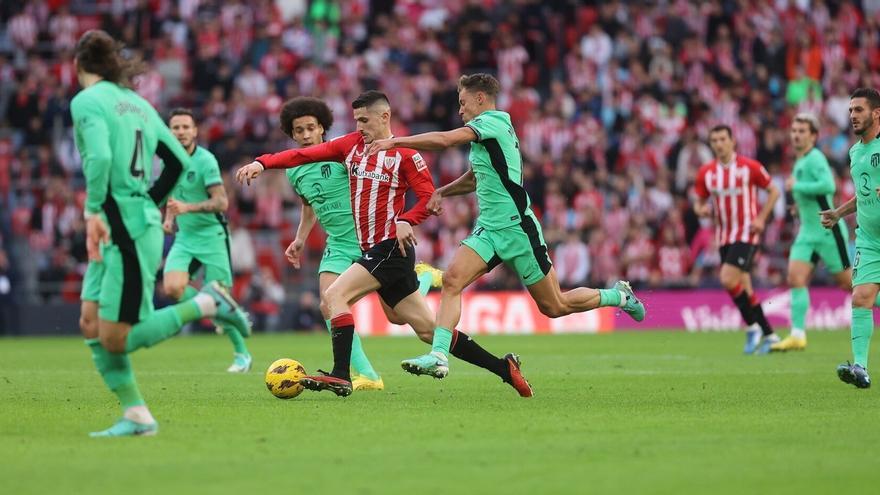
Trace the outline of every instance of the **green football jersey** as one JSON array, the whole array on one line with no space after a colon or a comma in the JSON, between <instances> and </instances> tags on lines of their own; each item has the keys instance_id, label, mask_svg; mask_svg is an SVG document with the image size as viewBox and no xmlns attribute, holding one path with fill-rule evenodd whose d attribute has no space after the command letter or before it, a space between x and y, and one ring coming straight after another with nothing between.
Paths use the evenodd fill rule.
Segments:
<instances>
[{"instance_id":1,"label":"green football jersey","mask_svg":"<svg viewBox=\"0 0 880 495\"><path fill-rule=\"evenodd\" d=\"M793 171L795 180L792 190L792 194L797 208L800 221L799 235L807 239L818 239L831 235L831 231L822 227L819 212L833 208L833 196L836 190L835 180L830 166L825 156L819 149L815 147L802 157L796 160Z\"/></svg>"},{"instance_id":2,"label":"green football jersey","mask_svg":"<svg viewBox=\"0 0 880 495\"><path fill-rule=\"evenodd\" d=\"M880 185L880 140L876 137L867 144L863 144L860 139L849 149L851 177L854 183L857 200L857 221L858 225L857 236L866 241L880 245L880 200L878 200L877 189Z\"/></svg>"},{"instance_id":3,"label":"green football jersey","mask_svg":"<svg viewBox=\"0 0 880 495\"><path fill-rule=\"evenodd\" d=\"M354 218L352 213L348 171L343 164L336 162L318 162L285 170L287 177L297 194L301 196L304 202L314 209L319 222L327 234L327 246L352 247L359 251L360 247L355 230Z\"/></svg>"},{"instance_id":4,"label":"green football jersey","mask_svg":"<svg viewBox=\"0 0 880 495\"><path fill-rule=\"evenodd\" d=\"M477 140L472 142L469 157L476 180L476 193L480 212L475 224L489 230L503 229L520 223L524 215L530 212L530 198L522 186L523 168L518 139L514 130L508 113L496 110L490 110L484 112L465 124L477 134Z\"/></svg>"},{"instance_id":5,"label":"green football jersey","mask_svg":"<svg viewBox=\"0 0 880 495\"><path fill-rule=\"evenodd\" d=\"M223 183L218 163L213 153L197 145L191 157L192 166L183 176L172 193L172 197L185 203L198 203L210 199L209 188ZM177 222L179 229L178 236L190 239L200 239L211 240L226 234L226 221L223 213L215 212L190 212L177 217Z\"/></svg>"},{"instance_id":6,"label":"green football jersey","mask_svg":"<svg viewBox=\"0 0 880 495\"><path fill-rule=\"evenodd\" d=\"M151 105L133 91L106 81L101 81L77 93L71 102L76 144L83 161L83 170L87 184L86 212L94 214L104 212L115 243L127 236L135 238L141 235L149 225L161 225L161 217L157 204L164 202L179 178L190 166L190 158ZM152 155L158 155L164 163L160 176L152 184Z\"/></svg>"}]
</instances>

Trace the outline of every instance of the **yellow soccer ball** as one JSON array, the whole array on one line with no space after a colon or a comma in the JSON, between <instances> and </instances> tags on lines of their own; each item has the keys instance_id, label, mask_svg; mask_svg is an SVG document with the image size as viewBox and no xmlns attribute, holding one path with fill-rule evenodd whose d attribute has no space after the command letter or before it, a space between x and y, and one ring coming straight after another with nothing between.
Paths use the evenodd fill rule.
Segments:
<instances>
[{"instance_id":1,"label":"yellow soccer ball","mask_svg":"<svg viewBox=\"0 0 880 495\"><path fill-rule=\"evenodd\" d=\"M272 363L266 372L265 381L268 390L275 396L282 399L291 399L296 397L303 391L303 387L298 381L307 374L301 363L295 360L287 358L281 358Z\"/></svg>"}]
</instances>

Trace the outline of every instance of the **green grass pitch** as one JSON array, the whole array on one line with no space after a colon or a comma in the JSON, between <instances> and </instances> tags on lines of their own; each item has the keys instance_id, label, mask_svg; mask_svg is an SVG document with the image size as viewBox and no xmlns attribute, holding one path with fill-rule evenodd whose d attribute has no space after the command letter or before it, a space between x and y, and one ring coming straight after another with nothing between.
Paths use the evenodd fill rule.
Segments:
<instances>
[{"instance_id":1,"label":"green grass pitch","mask_svg":"<svg viewBox=\"0 0 880 495\"><path fill-rule=\"evenodd\" d=\"M68 338L0 340L0 469L4 493L172 494L183 493L409 494L718 493L870 493L880 483L880 390L859 390L838 382L833 368L849 356L848 332L812 332L807 352L769 356L741 356L742 334L688 334L680 331L582 336L497 336L478 339L494 353L519 352L537 396L526 401L489 373L453 359L450 377L442 381L406 375L397 363L426 349L414 338L366 338L365 347L386 381L387 391L356 393L347 399L307 391L290 402L273 398L263 386L263 372L271 361L282 356L297 359L310 371L331 365L327 335L258 335L250 340L256 369L244 376L225 373L232 352L225 338L212 336L178 338L132 356L141 388L162 429L154 438L90 439L85 433L109 426L119 413L115 401L99 379L81 339Z\"/></svg>"}]
</instances>

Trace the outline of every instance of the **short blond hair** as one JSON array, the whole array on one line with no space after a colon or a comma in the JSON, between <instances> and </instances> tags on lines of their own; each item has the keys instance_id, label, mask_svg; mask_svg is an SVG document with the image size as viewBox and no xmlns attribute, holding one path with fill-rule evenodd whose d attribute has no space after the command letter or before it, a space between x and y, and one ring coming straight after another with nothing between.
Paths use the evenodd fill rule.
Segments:
<instances>
[{"instance_id":1,"label":"short blond hair","mask_svg":"<svg viewBox=\"0 0 880 495\"><path fill-rule=\"evenodd\" d=\"M796 114L792 122L803 123L808 124L812 133L818 136L820 124L818 118L812 113L803 112Z\"/></svg>"}]
</instances>

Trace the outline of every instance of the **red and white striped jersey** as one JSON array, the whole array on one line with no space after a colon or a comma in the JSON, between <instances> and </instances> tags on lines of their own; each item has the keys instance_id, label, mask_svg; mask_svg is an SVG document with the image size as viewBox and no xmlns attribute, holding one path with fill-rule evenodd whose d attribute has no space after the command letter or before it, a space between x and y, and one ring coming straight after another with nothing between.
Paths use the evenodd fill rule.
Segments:
<instances>
[{"instance_id":1,"label":"red and white striped jersey","mask_svg":"<svg viewBox=\"0 0 880 495\"><path fill-rule=\"evenodd\" d=\"M769 174L762 164L752 159L735 155L730 164L722 164L715 160L703 165L699 170L696 177L695 190L698 196L704 199L713 198L716 227L716 241L719 246L740 242L758 244L758 235L750 234L750 227L758 212L757 201L757 188L767 189L771 181Z\"/></svg>"},{"instance_id":2,"label":"red and white striped jersey","mask_svg":"<svg viewBox=\"0 0 880 495\"><path fill-rule=\"evenodd\" d=\"M433 180L425 161L417 151L407 148L395 148L368 156L364 155L366 145L362 135L357 131L321 144L304 148L263 155L255 159L266 168L288 168L323 161L334 161L343 163L349 171L351 201L356 230L363 252L383 241L396 238L396 223L401 220L416 226L429 216L425 206L434 191ZM418 202L404 213L406 191L411 188L415 192Z\"/></svg>"}]
</instances>

